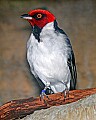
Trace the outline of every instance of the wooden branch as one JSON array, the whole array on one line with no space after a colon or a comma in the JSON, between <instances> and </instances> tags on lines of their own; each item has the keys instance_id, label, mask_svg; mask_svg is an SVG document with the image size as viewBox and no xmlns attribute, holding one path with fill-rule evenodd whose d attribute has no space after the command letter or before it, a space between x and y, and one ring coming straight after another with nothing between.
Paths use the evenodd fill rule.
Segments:
<instances>
[{"instance_id":1,"label":"wooden branch","mask_svg":"<svg viewBox=\"0 0 96 120\"><path fill-rule=\"evenodd\" d=\"M8 102L0 107L0 120L7 120L11 119L13 120L17 118L20 118L32 113L37 110L44 109L48 108L52 106L57 106L66 104L74 102L85 97L96 93L96 88L90 88L92 89L78 90L74 90L69 92L69 97L67 97L64 101L64 97L63 93L59 93L50 95L49 96L48 95L49 99L45 97L45 103L44 101L40 101L40 98L39 97L35 98L32 97L27 99L11 100L13 101Z\"/></svg>"}]
</instances>

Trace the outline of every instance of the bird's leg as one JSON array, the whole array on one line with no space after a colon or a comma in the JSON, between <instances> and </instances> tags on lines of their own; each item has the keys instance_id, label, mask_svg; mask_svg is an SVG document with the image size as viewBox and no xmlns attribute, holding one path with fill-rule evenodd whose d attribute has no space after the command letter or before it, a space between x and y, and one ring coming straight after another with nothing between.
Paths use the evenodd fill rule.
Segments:
<instances>
[{"instance_id":1,"label":"bird's leg","mask_svg":"<svg viewBox=\"0 0 96 120\"><path fill-rule=\"evenodd\" d=\"M50 88L50 83L48 83L50 82L46 83L45 87L41 92L40 96L40 100L44 100L44 96L46 96L46 98L48 98L49 100L49 98L46 94L47 87L48 88Z\"/></svg>"},{"instance_id":2,"label":"bird's leg","mask_svg":"<svg viewBox=\"0 0 96 120\"><path fill-rule=\"evenodd\" d=\"M40 96L40 100L44 100L44 96L45 96L49 99L45 92L46 92L46 88L47 90L46 86L41 92Z\"/></svg>"},{"instance_id":3,"label":"bird's leg","mask_svg":"<svg viewBox=\"0 0 96 120\"><path fill-rule=\"evenodd\" d=\"M64 101L68 95L69 98L69 90L67 85L65 84L64 83L65 87L65 90L63 91L64 93Z\"/></svg>"}]
</instances>

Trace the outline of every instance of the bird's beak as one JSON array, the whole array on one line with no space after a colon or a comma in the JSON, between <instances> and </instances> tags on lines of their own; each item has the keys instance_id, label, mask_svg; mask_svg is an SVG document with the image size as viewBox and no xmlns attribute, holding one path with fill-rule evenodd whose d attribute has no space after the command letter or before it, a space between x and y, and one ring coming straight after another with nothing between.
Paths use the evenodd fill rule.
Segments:
<instances>
[{"instance_id":1,"label":"bird's beak","mask_svg":"<svg viewBox=\"0 0 96 120\"><path fill-rule=\"evenodd\" d=\"M32 20L32 17L31 16L27 14L22 14L24 15L20 15L22 16L20 17L28 20Z\"/></svg>"}]
</instances>

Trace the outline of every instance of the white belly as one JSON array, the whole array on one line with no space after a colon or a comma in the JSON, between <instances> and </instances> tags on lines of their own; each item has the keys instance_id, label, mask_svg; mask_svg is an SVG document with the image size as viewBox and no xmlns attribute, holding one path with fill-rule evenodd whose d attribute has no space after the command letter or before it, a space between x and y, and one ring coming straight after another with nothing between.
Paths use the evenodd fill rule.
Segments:
<instances>
[{"instance_id":1,"label":"white belly","mask_svg":"<svg viewBox=\"0 0 96 120\"><path fill-rule=\"evenodd\" d=\"M40 38L41 42L38 43L38 42L33 35L32 33L31 36L28 42L27 47L27 57L31 70L31 71L34 75L39 77L44 84L46 85L47 82L49 82L52 90L56 93L56 92L60 92L64 90L64 84L65 82L68 86L69 89L70 85L70 81L71 77L69 68L67 64L68 53L69 49L65 41L67 37L61 34L58 36L54 31L54 29L49 29L49 26L47 30L43 29L41 35L40 33Z\"/></svg>"},{"instance_id":2,"label":"white belly","mask_svg":"<svg viewBox=\"0 0 96 120\"><path fill-rule=\"evenodd\" d=\"M52 50L50 50L44 46L44 45L41 41L38 46L33 47L29 47L27 54L28 60L31 68L32 67L32 69L31 69L33 74L37 75L42 81L46 86L46 82L50 82L52 86L56 85L59 89L59 93L61 91L59 87L61 86L59 85L64 86L62 83L68 83L69 79L70 81L69 69L67 63L67 59L66 55L63 54L62 51L57 51L50 49ZM60 88L64 90L64 88Z\"/></svg>"}]
</instances>

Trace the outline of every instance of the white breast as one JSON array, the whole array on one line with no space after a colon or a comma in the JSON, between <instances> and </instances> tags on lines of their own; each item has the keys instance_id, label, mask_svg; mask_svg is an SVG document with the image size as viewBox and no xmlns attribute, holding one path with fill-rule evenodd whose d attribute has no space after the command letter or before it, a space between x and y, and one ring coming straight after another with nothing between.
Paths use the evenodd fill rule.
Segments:
<instances>
[{"instance_id":1,"label":"white breast","mask_svg":"<svg viewBox=\"0 0 96 120\"><path fill-rule=\"evenodd\" d=\"M65 37L61 34L57 35L54 31L53 26L52 28L53 24L52 23L48 23L50 24L45 26L47 27L44 27L40 35L40 38L41 42L38 42L33 35L32 33L31 36L28 42L28 45L27 58L30 65L31 70L34 75L39 77L46 86L46 82L50 82L52 88L54 92L60 92L65 89L64 88L63 82L68 83L70 82L70 73L69 68L67 64L67 59L68 55L67 52L68 48L65 42L66 36Z\"/></svg>"}]
</instances>

